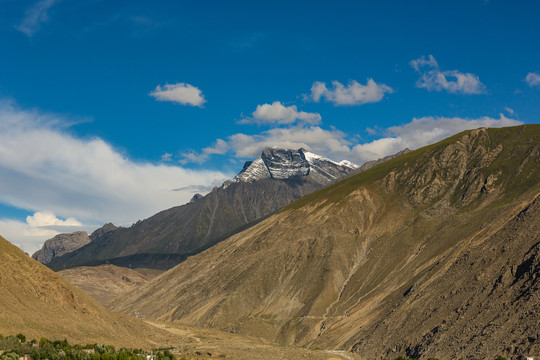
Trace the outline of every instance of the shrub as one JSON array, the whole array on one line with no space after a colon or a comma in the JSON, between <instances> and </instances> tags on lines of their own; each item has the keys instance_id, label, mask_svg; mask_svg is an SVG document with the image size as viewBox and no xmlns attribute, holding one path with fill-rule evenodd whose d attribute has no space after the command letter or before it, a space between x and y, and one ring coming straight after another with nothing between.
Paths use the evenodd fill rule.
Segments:
<instances>
[{"instance_id":1,"label":"shrub","mask_svg":"<svg viewBox=\"0 0 540 360\"><path fill-rule=\"evenodd\" d=\"M19 342L24 343L26 342L26 338L25 335L24 335L20 333L15 336L21 341Z\"/></svg>"}]
</instances>

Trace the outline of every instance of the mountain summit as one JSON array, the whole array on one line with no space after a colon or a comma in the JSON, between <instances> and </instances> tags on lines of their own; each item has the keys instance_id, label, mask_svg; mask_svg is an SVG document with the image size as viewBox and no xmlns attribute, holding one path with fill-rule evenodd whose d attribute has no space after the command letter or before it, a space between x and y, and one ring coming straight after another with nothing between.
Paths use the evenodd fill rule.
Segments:
<instances>
[{"instance_id":1,"label":"mountain summit","mask_svg":"<svg viewBox=\"0 0 540 360\"><path fill-rule=\"evenodd\" d=\"M296 150L277 148L271 148L267 147L262 152L261 156L254 161L249 161L245 163L242 171L231 180L224 183L225 187L234 182L255 182L266 178L279 179L286 179L297 176L310 176L321 183L333 181L340 178L358 168L358 165L346 160L344 160L338 163L310 152L302 148Z\"/></svg>"},{"instance_id":2,"label":"mountain summit","mask_svg":"<svg viewBox=\"0 0 540 360\"><path fill-rule=\"evenodd\" d=\"M140 221L129 228L119 228L106 233L97 239L74 251L53 259L47 266L59 269L65 266L94 265L109 262L118 266L145 267L167 269L179 263L187 257L198 253L239 231L258 222L297 199L314 191L318 190L351 173L358 167L349 161L335 162L302 149L265 148L262 152L261 157L251 162L247 162L239 174L205 196L197 195L187 204L163 211L145 220Z\"/></svg>"}]
</instances>

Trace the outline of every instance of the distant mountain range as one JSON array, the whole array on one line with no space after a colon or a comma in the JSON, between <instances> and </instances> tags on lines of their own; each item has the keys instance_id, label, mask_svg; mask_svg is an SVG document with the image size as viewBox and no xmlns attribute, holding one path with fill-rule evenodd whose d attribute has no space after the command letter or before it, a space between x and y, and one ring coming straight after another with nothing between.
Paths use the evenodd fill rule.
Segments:
<instances>
[{"instance_id":1,"label":"distant mountain range","mask_svg":"<svg viewBox=\"0 0 540 360\"><path fill-rule=\"evenodd\" d=\"M137 313L148 319L172 321L217 328L287 344L295 344L326 349L343 349L359 353L364 358L394 358L401 356L423 359L492 358L499 356L514 359L539 356L540 349L540 125L525 125L518 127L467 131L430 146L400 156L299 199L272 216L187 260L141 287L124 294L113 302L111 309L129 314ZM235 200L244 206L251 193L238 190L249 183L239 181L215 190L207 201L229 189L245 196ZM256 174L282 174L282 169L273 172L259 162L248 166L244 174L253 166ZM161 221L175 227L182 220L160 215ZM272 189L267 198L280 194L269 182L258 189ZM294 173L305 173L303 165L295 161ZM242 213L237 206L229 209L232 218ZM309 163L308 156L299 154L302 164Z\"/></svg>"},{"instance_id":2,"label":"distant mountain range","mask_svg":"<svg viewBox=\"0 0 540 360\"><path fill-rule=\"evenodd\" d=\"M295 150L276 148L266 148L258 159L246 163L239 174L205 196L197 195L187 204L163 211L145 220L140 221L129 228L119 228L102 234L95 239L72 251L51 251L51 244L59 242L55 240L48 241L42 250L34 255L52 268L59 269L76 266L109 263L126 267L139 267L168 269L195 254L254 224L301 197L341 179L356 170L358 166L348 161L335 162L302 149Z\"/></svg>"}]
</instances>

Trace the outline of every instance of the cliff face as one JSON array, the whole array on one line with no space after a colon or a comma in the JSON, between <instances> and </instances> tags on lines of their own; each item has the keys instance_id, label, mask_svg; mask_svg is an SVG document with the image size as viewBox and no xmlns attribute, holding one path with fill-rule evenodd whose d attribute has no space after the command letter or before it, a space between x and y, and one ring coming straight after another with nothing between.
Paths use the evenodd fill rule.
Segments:
<instances>
[{"instance_id":1,"label":"cliff face","mask_svg":"<svg viewBox=\"0 0 540 360\"><path fill-rule=\"evenodd\" d=\"M173 320L261 337L282 343L351 350L366 358L391 358L399 356L426 358L493 358L500 355L510 358L540 355L540 256L540 125L527 125L520 127L469 131L386 162L300 199L269 218L195 256L114 302L111 308L127 313L138 312L146 318Z\"/></svg>"},{"instance_id":2,"label":"cliff face","mask_svg":"<svg viewBox=\"0 0 540 360\"><path fill-rule=\"evenodd\" d=\"M40 250L39 250L32 255L32 258L44 264L48 264L56 257L61 256L77 249L89 243L91 240L86 232L79 231L79 232L60 234L46 241Z\"/></svg>"},{"instance_id":3,"label":"cliff face","mask_svg":"<svg viewBox=\"0 0 540 360\"><path fill-rule=\"evenodd\" d=\"M358 166L346 161L338 163L311 153L303 149L295 150L268 148L262 152L261 157L252 162L247 163L239 174L205 196L195 196L190 203L163 211L128 228L120 228L110 232L83 247L55 259L48 264L50 267L60 269L65 266L95 265L107 262L120 266L145 267L167 269L176 265L187 257L195 254L252 225L301 197L326 186L354 170Z\"/></svg>"},{"instance_id":4,"label":"cliff face","mask_svg":"<svg viewBox=\"0 0 540 360\"><path fill-rule=\"evenodd\" d=\"M46 241L40 250L37 251L31 256L36 260L46 265L52 262L56 258L76 250L86 245L92 241L95 241L109 232L118 229L111 222L93 232L90 236L85 232L79 231L77 232L60 234Z\"/></svg>"}]
</instances>

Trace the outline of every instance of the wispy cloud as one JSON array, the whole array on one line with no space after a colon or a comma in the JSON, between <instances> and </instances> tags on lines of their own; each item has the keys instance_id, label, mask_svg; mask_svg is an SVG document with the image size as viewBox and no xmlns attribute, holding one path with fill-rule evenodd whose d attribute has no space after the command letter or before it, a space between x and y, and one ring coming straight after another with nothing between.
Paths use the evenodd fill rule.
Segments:
<instances>
[{"instance_id":1,"label":"wispy cloud","mask_svg":"<svg viewBox=\"0 0 540 360\"><path fill-rule=\"evenodd\" d=\"M215 143L211 146L204 148L199 152L193 150L181 154L182 158L178 162L182 164L194 163L201 164L207 161L211 155L219 154L223 154L227 153L230 149L229 144L225 141L221 139L217 139Z\"/></svg>"},{"instance_id":2,"label":"wispy cloud","mask_svg":"<svg viewBox=\"0 0 540 360\"><path fill-rule=\"evenodd\" d=\"M504 109L508 114L513 115L515 114L515 112L512 108L508 107L504 107Z\"/></svg>"},{"instance_id":3,"label":"wispy cloud","mask_svg":"<svg viewBox=\"0 0 540 360\"><path fill-rule=\"evenodd\" d=\"M240 121L240 123L247 124L253 123L262 124L291 124L297 122L309 124L317 124L321 122L321 116L317 113L310 113L298 110L296 105L284 106L280 101L276 101L271 104L266 104L258 105L253 113L251 118L247 118Z\"/></svg>"},{"instance_id":4,"label":"wispy cloud","mask_svg":"<svg viewBox=\"0 0 540 360\"><path fill-rule=\"evenodd\" d=\"M525 79L525 81L528 85L529 87L533 87L540 86L540 74L534 73L530 72L532 73L528 73Z\"/></svg>"},{"instance_id":5,"label":"wispy cloud","mask_svg":"<svg viewBox=\"0 0 540 360\"><path fill-rule=\"evenodd\" d=\"M164 86L158 85L149 95L160 101L166 101L178 103L184 105L188 105L201 107L206 101L200 89L192 85L184 83L176 83L174 84L165 84Z\"/></svg>"},{"instance_id":6,"label":"wispy cloud","mask_svg":"<svg viewBox=\"0 0 540 360\"><path fill-rule=\"evenodd\" d=\"M161 161L163 161L167 162L172 160L172 154L170 153L165 152L161 157Z\"/></svg>"},{"instance_id":7,"label":"wispy cloud","mask_svg":"<svg viewBox=\"0 0 540 360\"><path fill-rule=\"evenodd\" d=\"M310 100L318 102L323 98L328 102L332 102L336 105L362 105L368 103L373 103L381 101L384 97L384 95L394 92L392 88L384 84L379 84L369 77L365 86L354 80L345 85L337 81L332 81L332 88L329 89L324 82L314 82L311 89L311 93L309 96L305 96L305 100Z\"/></svg>"},{"instance_id":8,"label":"wispy cloud","mask_svg":"<svg viewBox=\"0 0 540 360\"><path fill-rule=\"evenodd\" d=\"M522 122L508 118L501 114L499 118L484 117L476 119L439 117L430 116L419 118L413 118L411 122L401 126L396 126L385 129L369 129L372 136L380 135L378 139L365 143L359 143L357 139L337 129L324 129L318 126L297 125L292 127L276 128L253 134L236 133L224 139L218 139L214 145L204 149L200 152L193 151L188 154L184 154L183 162L204 162L213 154L228 154L241 159L253 159L259 156L263 148L269 146L276 146L288 148L305 148L313 152L335 160L341 160L346 159L359 164L393 154L406 148L415 149L425 145L434 143L464 130L482 127L501 127L518 125Z\"/></svg>"},{"instance_id":9,"label":"wispy cloud","mask_svg":"<svg viewBox=\"0 0 540 360\"><path fill-rule=\"evenodd\" d=\"M486 86L480 82L478 75L470 73L463 73L457 70L441 71L438 63L432 55L428 55L428 57L423 56L410 62L410 64L421 76L416 83L417 87L426 89L429 91L446 91L450 93L473 94L482 94L486 92Z\"/></svg>"},{"instance_id":10,"label":"wispy cloud","mask_svg":"<svg viewBox=\"0 0 540 360\"><path fill-rule=\"evenodd\" d=\"M310 126L298 125L293 127L281 128L275 128L264 131L258 134L249 134L239 133L231 135L226 140L218 139L214 145L204 149L200 152L193 151L187 154L183 154L185 162L194 162L201 163L205 161L213 154L231 154L237 158L248 158L253 159L259 156L264 147L275 146L287 148L298 148L303 147L319 154L328 154L349 153L349 147L350 143L346 138L346 134L338 130L325 130L318 126Z\"/></svg>"},{"instance_id":11,"label":"wispy cloud","mask_svg":"<svg viewBox=\"0 0 540 360\"><path fill-rule=\"evenodd\" d=\"M118 152L109 144L100 138L82 139L69 134L65 129L53 124L58 123L56 116L21 109L8 102L0 102L0 202L31 211L49 210L64 218L74 217L84 224L110 222L126 224L149 216L161 210L187 202L194 194L189 191L171 191L176 189L193 185L213 186L219 184L230 176L218 171L192 170L162 163L135 162Z\"/></svg>"},{"instance_id":12,"label":"wispy cloud","mask_svg":"<svg viewBox=\"0 0 540 360\"><path fill-rule=\"evenodd\" d=\"M15 28L20 31L29 37L33 36L40 28L41 24L49 20L49 16L48 13L49 9L59 2L59 0L41 0L36 3L25 12L25 15L20 24Z\"/></svg>"}]
</instances>

